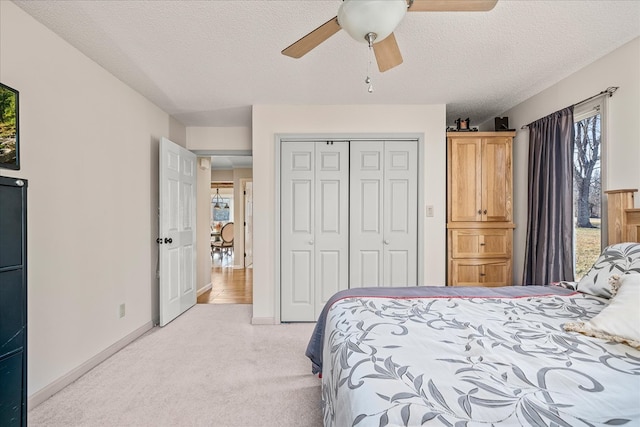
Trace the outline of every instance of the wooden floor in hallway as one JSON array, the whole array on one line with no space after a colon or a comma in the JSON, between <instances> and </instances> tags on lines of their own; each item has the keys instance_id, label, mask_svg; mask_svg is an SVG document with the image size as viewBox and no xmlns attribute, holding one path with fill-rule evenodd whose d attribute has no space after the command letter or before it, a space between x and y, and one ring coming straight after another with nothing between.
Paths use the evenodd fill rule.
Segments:
<instances>
[{"instance_id":1,"label":"wooden floor in hallway","mask_svg":"<svg viewBox=\"0 0 640 427\"><path fill-rule=\"evenodd\" d=\"M207 304L252 304L253 286L253 268L233 269L233 257L228 255L222 256L216 253L213 260L211 279L212 289L198 296L197 303Z\"/></svg>"}]
</instances>

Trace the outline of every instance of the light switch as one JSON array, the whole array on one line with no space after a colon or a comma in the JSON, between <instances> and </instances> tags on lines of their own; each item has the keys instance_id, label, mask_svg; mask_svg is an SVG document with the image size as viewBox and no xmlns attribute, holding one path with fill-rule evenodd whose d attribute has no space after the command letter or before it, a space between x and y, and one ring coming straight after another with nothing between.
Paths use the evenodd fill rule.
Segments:
<instances>
[{"instance_id":1,"label":"light switch","mask_svg":"<svg viewBox=\"0 0 640 427\"><path fill-rule=\"evenodd\" d=\"M433 217L434 215L434 206L432 205L427 205L425 210L426 214L426 217Z\"/></svg>"}]
</instances>

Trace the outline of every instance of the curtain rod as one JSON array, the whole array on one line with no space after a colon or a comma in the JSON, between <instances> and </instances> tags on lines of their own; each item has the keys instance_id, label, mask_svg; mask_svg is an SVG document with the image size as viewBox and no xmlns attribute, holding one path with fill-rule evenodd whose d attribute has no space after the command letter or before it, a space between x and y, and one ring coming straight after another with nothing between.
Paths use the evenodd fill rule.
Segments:
<instances>
[{"instance_id":1,"label":"curtain rod","mask_svg":"<svg viewBox=\"0 0 640 427\"><path fill-rule=\"evenodd\" d=\"M619 88L620 87L608 87L608 88L600 92L599 93L585 99L574 104L573 105L574 107L581 104L591 100L600 96L607 95L607 93L610 98ZM529 124L521 126L521 129L525 129L529 127Z\"/></svg>"}]
</instances>

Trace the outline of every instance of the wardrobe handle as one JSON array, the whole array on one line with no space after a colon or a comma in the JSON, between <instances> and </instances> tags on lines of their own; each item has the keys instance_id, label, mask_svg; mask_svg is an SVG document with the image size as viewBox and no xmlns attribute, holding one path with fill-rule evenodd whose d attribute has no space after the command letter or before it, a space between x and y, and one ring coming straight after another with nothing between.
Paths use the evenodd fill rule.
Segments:
<instances>
[{"instance_id":1,"label":"wardrobe handle","mask_svg":"<svg viewBox=\"0 0 640 427\"><path fill-rule=\"evenodd\" d=\"M482 210L478 210L477 212L480 216L482 214Z\"/></svg>"},{"instance_id":2,"label":"wardrobe handle","mask_svg":"<svg viewBox=\"0 0 640 427\"><path fill-rule=\"evenodd\" d=\"M308 241L309 245L313 245L314 244L314 240L312 239Z\"/></svg>"},{"instance_id":3,"label":"wardrobe handle","mask_svg":"<svg viewBox=\"0 0 640 427\"><path fill-rule=\"evenodd\" d=\"M389 245L390 243L390 241L386 239L383 241L385 245Z\"/></svg>"},{"instance_id":4,"label":"wardrobe handle","mask_svg":"<svg viewBox=\"0 0 640 427\"><path fill-rule=\"evenodd\" d=\"M487 214L487 210L486 209L482 212L486 215Z\"/></svg>"}]
</instances>

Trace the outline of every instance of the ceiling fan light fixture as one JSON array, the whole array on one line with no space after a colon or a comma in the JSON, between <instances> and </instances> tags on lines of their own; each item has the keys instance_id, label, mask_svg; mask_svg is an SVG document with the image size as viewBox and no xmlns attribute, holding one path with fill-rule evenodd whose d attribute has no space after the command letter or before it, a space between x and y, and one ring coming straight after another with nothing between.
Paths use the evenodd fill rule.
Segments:
<instances>
[{"instance_id":1,"label":"ceiling fan light fixture","mask_svg":"<svg viewBox=\"0 0 640 427\"><path fill-rule=\"evenodd\" d=\"M340 26L343 29L354 39L359 42L368 43L367 35L370 33L375 33L375 42L382 41L392 33L401 21L407 10L407 5L406 0L344 0L339 9L337 18Z\"/></svg>"}]
</instances>

